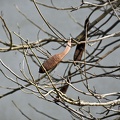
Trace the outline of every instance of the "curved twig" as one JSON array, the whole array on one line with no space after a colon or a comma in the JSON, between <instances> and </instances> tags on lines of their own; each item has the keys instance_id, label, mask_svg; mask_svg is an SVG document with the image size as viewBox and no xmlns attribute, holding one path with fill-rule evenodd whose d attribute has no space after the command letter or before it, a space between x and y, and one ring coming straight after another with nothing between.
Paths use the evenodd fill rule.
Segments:
<instances>
[{"instance_id":1,"label":"curved twig","mask_svg":"<svg viewBox=\"0 0 120 120\"><path fill-rule=\"evenodd\" d=\"M12 46L12 37L11 33L6 24L4 19L0 16L0 18L2 21L6 29L9 34L9 38L10 42L9 48L5 51L7 51L11 50Z\"/></svg>"}]
</instances>

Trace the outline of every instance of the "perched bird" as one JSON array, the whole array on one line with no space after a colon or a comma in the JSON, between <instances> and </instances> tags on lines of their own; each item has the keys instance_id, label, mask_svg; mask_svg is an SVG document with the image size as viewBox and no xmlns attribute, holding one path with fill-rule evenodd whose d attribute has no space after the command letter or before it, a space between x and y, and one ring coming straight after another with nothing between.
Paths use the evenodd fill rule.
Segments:
<instances>
[{"instance_id":1,"label":"perched bird","mask_svg":"<svg viewBox=\"0 0 120 120\"><path fill-rule=\"evenodd\" d=\"M56 54L52 56L48 59L41 65L39 69L39 73L45 73L45 70L48 71L55 68L60 62L67 54L70 50L71 48L71 41L70 39L67 43L67 45L64 51L60 53Z\"/></svg>"}]
</instances>

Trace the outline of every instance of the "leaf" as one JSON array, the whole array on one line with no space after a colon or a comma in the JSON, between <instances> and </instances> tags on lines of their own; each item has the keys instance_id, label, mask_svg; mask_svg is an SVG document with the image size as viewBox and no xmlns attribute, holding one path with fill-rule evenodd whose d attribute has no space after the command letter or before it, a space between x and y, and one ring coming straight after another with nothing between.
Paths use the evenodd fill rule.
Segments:
<instances>
[{"instance_id":1,"label":"leaf","mask_svg":"<svg viewBox=\"0 0 120 120\"><path fill-rule=\"evenodd\" d=\"M85 43L80 43L82 44L77 44L74 54L74 59L73 57L74 61L81 61L82 57L85 47ZM82 41L86 41L88 31L89 23L89 19L88 17L85 21L84 28L84 34L80 36L82 36L83 37L79 40Z\"/></svg>"},{"instance_id":2,"label":"leaf","mask_svg":"<svg viewBox=\"0 0 120 120\"><path fill-rule=\"evenodd\" d=\"M48 59L41 65L39 69L39 73L45 73L45 71L48 71L55 68L67 54L70 50L71 48L71 40L69 40L66 47L64 51L60 53L54 55Z\"/></svg>"},{"instance_id":3,"label":"leaf","mask_svg":"<svg viewBox=\"0 0 120 120\"><path fill-rule=\"evenodd\" d=\"M85 43L81 43L83 44L78 44L76 47L76 49L74 55L74 61L81 61L81 60L85 46Z\"/></svg>"}]
</instances>

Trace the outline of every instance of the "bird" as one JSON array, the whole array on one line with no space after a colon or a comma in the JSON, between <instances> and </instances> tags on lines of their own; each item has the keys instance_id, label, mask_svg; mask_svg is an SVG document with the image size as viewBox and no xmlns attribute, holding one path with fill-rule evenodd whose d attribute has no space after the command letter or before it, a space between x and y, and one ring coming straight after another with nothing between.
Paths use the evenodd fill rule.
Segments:
<instances>
[{"instance_id":1,"label":"bird","mask_svg":"<svg viewBox=\"0 0 120 120\"><path fill-rule=\"evenodd\" d=\"M61 52L52 56L49 58L44 62L43 63L40 67L39 69L39 73L45 73L45 72L53 69L60 63L63 58L67 55L71 48L71 40L72 39L68 40L66 48L65 47L64 51Z\"/></svg>"}]
</instances>

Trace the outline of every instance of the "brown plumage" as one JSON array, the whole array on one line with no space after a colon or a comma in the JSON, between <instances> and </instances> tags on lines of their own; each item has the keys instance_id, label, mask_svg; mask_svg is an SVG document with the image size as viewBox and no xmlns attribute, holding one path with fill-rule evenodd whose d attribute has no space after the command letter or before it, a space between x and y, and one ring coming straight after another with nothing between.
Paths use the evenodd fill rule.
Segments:
<instances>
[{"instance_id":1,"label":"brown plumage","mask_svg":"<svg viewBox=\"0 0 120 120\"><path fill-rule=\"evenodd\" d=\"M64 51L58 54L53 55L53 56L46 60L46 61L42 64L42 66L40 66L40 68L39 68L39 73L45 73L45 70L48 71L54 68L58 65L58 63L60 63L60 62L66 55L70 51L70 48L71 48L71 40L68 41L67 45ZM42 67L42 66L44 66ZM43 68L43 67L45 67Z\"/></svg>"}]
</instances>

